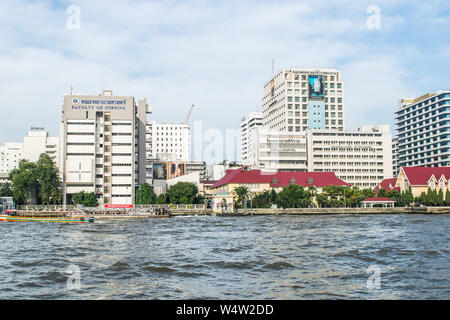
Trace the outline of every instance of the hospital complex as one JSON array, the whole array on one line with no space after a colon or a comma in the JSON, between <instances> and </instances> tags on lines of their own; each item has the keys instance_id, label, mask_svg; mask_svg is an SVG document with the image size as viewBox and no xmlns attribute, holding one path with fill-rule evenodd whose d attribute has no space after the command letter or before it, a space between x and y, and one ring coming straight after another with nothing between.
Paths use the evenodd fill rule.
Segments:
<instances>
[{"instance_id":1,"label":"hospital complex","mask_svg":"<svg viewBox=\"0 0 450 320\"><path fill-rule=\"evenodd\" d=\"M383 181L392 181L391 187L396 188L394 181L398 175L404 188L406 175L416 172L402 170L403 167L448 167L450 160L450 120L450 90L428 93L416 98L403 98L395 110L396 134L386 124L369 125L361 124L357 130L347 130L345 126L346 111L343 79L340 71L328 68L292 68L281 70L265 83L262 89L261 109L246 115L240 123L241 160L234 164L236 170L253 170L259 174L245 174L245 185L252 185L251 179L262 180L267 187L280 187L278 179L298 179L334 181L347 185L374 189ZM227 184L217 182L233 171L234 181L239 181L239 175L226 163L213 165L208 171L205 161L191 161L191 135L188 119L182 123L158 123L151 118L153 106L144 98L139 100L130 96L114 96L112 91L104 90L100 95L64 94L61 112L59 137L51 137L44 128L30 128L22 142L6 143L0 149L0 182L7 182L9 173L19 165L20 160L37 161L41 153L47 153L59 168L65 204L72 204L72 196L81 191L95 193L101 206L133 206L137 188L144 183L149 183L157 194L165 193L170 186L179 181L195 182L201 189L204 185L220 187ZM448 184L445 172L441 177L434 177L433 185Z\"/></svg>"}]
</instances>

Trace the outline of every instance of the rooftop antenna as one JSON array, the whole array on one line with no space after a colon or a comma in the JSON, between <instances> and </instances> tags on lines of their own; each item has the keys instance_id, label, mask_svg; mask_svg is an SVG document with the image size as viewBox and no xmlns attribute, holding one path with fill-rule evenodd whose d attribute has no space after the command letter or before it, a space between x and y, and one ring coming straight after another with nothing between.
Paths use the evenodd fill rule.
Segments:
<instances>
[{"instance_id":1,"label":"rooftop antenna","mask_svg":"<svg viewBox=\"0 0 450 320\"><path fill-rule=\"evenodd\" d=\"M70 90L70 95L74 94L73 93L73 87L71 83Z\"/></svg>"},{"instance_id":2,"label":"rooftop antenna","mask_svg":"<svg viewBox=\"0 0 450 320\"><path fill-rule=\"evenodd\" d=\"M272 75L274 75L274 65L275 61L273 57L272 62Z\"/></svg>"}]
</instances>

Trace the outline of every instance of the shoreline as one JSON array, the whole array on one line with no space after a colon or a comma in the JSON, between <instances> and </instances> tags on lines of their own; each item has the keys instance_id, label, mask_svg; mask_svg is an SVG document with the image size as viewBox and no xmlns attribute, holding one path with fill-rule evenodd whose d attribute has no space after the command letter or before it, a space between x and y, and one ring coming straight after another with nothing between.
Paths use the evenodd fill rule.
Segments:
<instances>
[{"instance_id":1,"label":"shoreline","mask_svg":"<svg viewBox=\"0 0 450 320\"><path fill-rule=\"evenodd\" d=\"M387 215L406 214L426 214L437 215L450 214L450 207L395 207L393 208L292 208L284 209L280 208L274 209L269 208L255 209L247 209L247 215L243 215L244 211L243 209L238 209L239 215L234 216L263 216L302 215L346 215L351 214L355 215L368 214L383 214ZM205 211L201 209L179 209L177 210L172 210L171 213L172 217L189 216L213 216L222 217L218 212L214 214L211 210ZM156 218L164 219L164 217L156 217L153 215L101 215L88 215L93 217L96 219L124 219L135 218L139 219ZM229 214L223 217L233 217L233 214Z\"/></svg>"}]
</instances>

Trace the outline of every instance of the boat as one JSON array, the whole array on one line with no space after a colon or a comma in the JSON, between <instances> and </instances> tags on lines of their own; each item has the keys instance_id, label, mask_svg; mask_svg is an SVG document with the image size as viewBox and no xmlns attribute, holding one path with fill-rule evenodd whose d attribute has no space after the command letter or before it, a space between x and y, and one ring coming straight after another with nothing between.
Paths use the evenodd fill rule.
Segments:
<instances>
[{"instance_id":1,"label":"boat","mask_svg":"<svg viewBox=\"0 0 450 320\"><path fill-rule=\"evenodd\" d=\"M22 210L5 210L0 216L0 221L17 222L49 222L72 223L93 223L95 218L86 216L79 212L75 211L44 211Z\"/></svg>"}]
</instances>

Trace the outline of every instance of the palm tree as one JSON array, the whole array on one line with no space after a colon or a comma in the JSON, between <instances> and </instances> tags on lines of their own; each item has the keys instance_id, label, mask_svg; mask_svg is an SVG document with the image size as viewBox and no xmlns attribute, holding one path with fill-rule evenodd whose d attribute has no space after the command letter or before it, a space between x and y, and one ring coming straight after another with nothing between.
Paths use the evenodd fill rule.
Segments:
<instances>
[{"instance_id":1,"label":"palm tree","mask_svg":"<svg viewBox=\"0 0 450 320\"><path fill-rule=\"evenodd\" d=\"M249 194L249 189L246 187L242 187L240 186L235 188L234 191L238 197L237 201L238 203L243 201L244 200L248 198Z\"/></svg>"}]
</instances>

